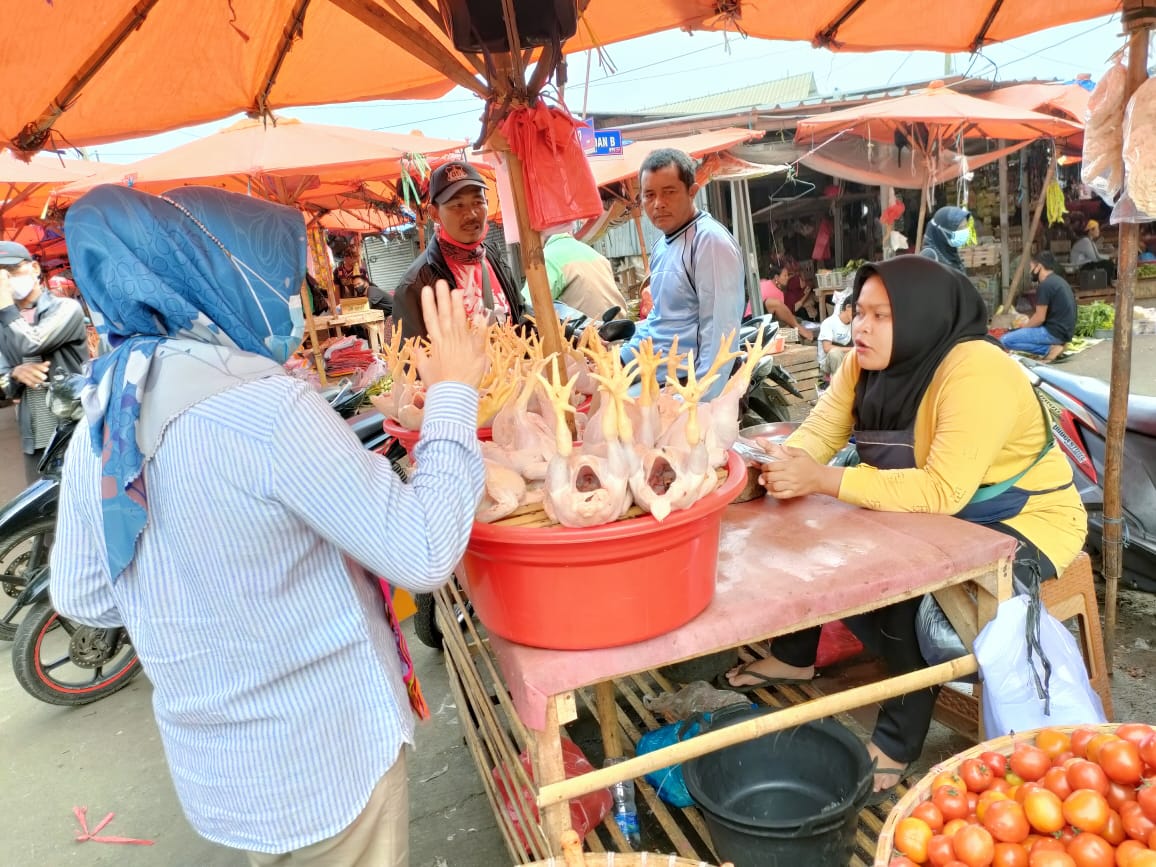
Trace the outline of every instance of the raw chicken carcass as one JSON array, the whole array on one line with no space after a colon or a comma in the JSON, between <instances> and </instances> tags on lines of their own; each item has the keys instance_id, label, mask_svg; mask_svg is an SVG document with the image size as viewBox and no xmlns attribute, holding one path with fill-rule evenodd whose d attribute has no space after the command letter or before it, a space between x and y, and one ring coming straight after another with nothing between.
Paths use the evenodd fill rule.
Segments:
<instances>
[{"instance_id":1,"label":"raw chicken carcass","mask_svg":"<svg viewBox=\"0 0 1156 867\"><path fill-rule=\"evenodd\" d=\"M623 516L632 504L628 480L638 463L629 439L629 421L613 409L603 417L605 442L576 452L566 422L566 412L573 412L570 398L574 384L572 380L564 385L559 382L558 366L555 360L553 382L541 379L556 414L556 453L549 462L544 487L544 508L550 519L568 527L588 527L612 522ZM630 381L621 375L615 385L625 395ZM612 408L615 400L604 400Z\"/></svg>"},{"instance_id":2,"label":"raw chicken carcass","mask_svg":"<svg viewBox=\"0 0 1156 867\"><path fill-rule=\"evenodd\" d=\"M762 327L753 341L745 346L746 359L728 382L721 395L710 402L710 425L705 434L712 466L716 468L724 466L727 461L727 452L739 438L740 400L747 390L756 366L772 349L772 345L764 343ZM740 353L733 353L728 358L738 357Z\"/></svg>"},{"instance_id":3,"label":"raw chicken carcass","mask_svg":"<svg viewBox=\"0 0 1156 867\"><path fill-rule=\"evenodd\" d=\"M509 515L526 501L526 482L518 472L501 463L486 458L484 462L485 471L484 493L475 515L478 522L491 523Z\"/></svg>"},{"instance_id":4,"label":"raw chicken carcass","mask_svg":"<svg viewBox=\"0 0 1156 867\"><path fill-rule=\"evenodd\" d=\"M509 403L494 417L492 429L492 443L486 456L499 460L515 470L527 480L539 480L545 477L547 464L555 451L555 435L549 424L539 415L528 410L530 399L540 382L539 377L545 362L530 362L525 373L520 392L515 400Z\"/></svg>"}]
</instances>

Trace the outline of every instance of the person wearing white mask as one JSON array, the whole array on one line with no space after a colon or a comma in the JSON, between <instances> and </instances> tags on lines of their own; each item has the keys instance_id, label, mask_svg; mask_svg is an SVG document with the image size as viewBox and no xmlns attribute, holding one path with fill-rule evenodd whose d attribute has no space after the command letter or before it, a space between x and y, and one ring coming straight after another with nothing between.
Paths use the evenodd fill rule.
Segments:
<instances>
[{"instance_id":1,"label":"person wearing white mask","mask_svg":"<svg viewBox=\"0 0 1156 867\"><path fill-rule=\"evenodd\" d=\"M931 259L965 274L966 270L959 253L959 249L967 245L971 237L970 213L961 207L947 206L937 210L926 228L923 239L920 255Z\"/></svg>"},{"instance_id":2,"label":"person wearing white mask","mask_svg":"<svg viewBox=\"0 0 1156 867\"><path fill-rule=\"evenodd\" d=\"M24 246L14 242L0 242L0 387L6 400L19 400L18 415L27 482L31 484L39 475L39 463L56 427L57 419L49 410L46 385L56 376L80 372L89 356L83 309L75 299L60 297L44 290L39 264Z\"/></svg>"}]
</instances>

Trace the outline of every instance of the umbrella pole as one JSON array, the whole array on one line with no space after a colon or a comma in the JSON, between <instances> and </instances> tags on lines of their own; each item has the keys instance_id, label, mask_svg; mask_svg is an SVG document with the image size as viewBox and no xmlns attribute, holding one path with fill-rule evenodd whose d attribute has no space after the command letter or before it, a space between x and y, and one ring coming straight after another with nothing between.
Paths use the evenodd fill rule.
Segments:
<instances>
[{"instance_id":1,"label":"umbrella pole","mask_svg":"<svg viewBox=\"0 0 1156 867\"><path fill-rule=\"evenodd\" d=\"M914 251L917 255L921 249L921 244L924 232L924 226L927 210L927 202L929 194L930 181L928 178L921 190L921 196L919 214L917 224L917 230L914 248Z\"/></svg>"},{"instance_id":2,"label":"umbrella pole","mask_svg":"<svg viewBox=\"0 0 1156 867\"><path fill-rule=\"evenodd\" d=\"M1003 302L998 311L1014 315L1013 305L1019 291L1019 285L1027 265L1031 258L1031 247L1040 223L1047 194L1047 190L1056 173L1057 159L1054 148L1053 152L1034 211L1028 232L1023 239L1023 247L1019 263L1010 284L1006 287Z\"/></svg>"},{"instance_id":3,"label":"umbrella pole","mask_svg":"<svg viewBox=\"0 0 1156 867\"><path fill-rule=\"evenodd\" d=\"M649 273L649 259L642 223L641 212L636 212L633 217L633 221L635 228L644 267L644 272Z\"/></svg>"},{"instance_id":4,"label":"umbrella pole","mask_svg":"<svg viewBox=\"0 0 1156 867\"><path fill-rule=\"evenodd\" d=\"M999 213L1000 225L1000 243L1001 277L1002 285L1005 291L1010 284L1009 231L1009 209L1007 185L1008 181L1008 166L1007 155L1000 157L998 163L1000 194L1000 209ZM1001 140L998 146L1002 150L1008 146L1005 140Z\"/></svg>"},{"instance_id":5,"label":"umbrella pole","mask_svg":"<svg viewBox=\"0 0 1156 867\"><path fill-rule=\"evenodd\" d=\"M1119 264L1109 401L1104 478L1102 568L1105 584L1105 621L1104 638L1106 668L1112 674L1116 627L1118 581L1122 573L1123 543L1123 510L1120 489L1131 369L1133 306L1139 248L1139 224L1123 223L1120 229ZM1128 99L1147 78L1149 28L1156 19L1156 4L1149 0L1135 0L1125 3L1125 20L1129 31Z\"/></svg>"}]
</instances>

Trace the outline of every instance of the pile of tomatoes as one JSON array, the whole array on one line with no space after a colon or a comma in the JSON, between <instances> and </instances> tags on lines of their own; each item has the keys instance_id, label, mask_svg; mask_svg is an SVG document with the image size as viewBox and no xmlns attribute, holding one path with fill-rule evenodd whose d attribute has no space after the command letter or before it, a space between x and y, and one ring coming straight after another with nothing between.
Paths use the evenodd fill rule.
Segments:
<instances>
[{"instance_id":1,"label":"pile of tomatoes","mask_svg":"<svg viewBox=\"0 0 1156 867\"><path fill-rule=\"evenodd\" d=\"M1040 730L1033 740L1018 744L1010 755L990 751L963 761L955 772L938 773L932 784L931 795L895 825L893 867L1108 867L1156 867L1156 727L1128 723L1109 733L1102 729L1081 728L1069 733L1055 729Z\"/></svg>"}]
</instances>

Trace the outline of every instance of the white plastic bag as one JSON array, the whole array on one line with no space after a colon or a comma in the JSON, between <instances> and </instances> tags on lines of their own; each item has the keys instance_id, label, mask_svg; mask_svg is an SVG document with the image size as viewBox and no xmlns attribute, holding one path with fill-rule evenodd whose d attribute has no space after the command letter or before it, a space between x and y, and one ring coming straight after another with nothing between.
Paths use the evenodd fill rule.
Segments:
<instances>
[{"instance_id":1,"label":"white plastic bag","mask_svg":"<svg viewBox=\"0 0 1156 867\"><path fill-rule=\"evenodd\" d=\"M1156 219L1156 80L1150 78L1140 86L1130 99L1125 113L1123 151L1125 170L1125 181L1123 195L1112 211L1111 223L1145 223Z\"/></svg>"},{"instance_id":2,"label":"white plastic bag","mask_svg":"<svg viewBox=\"0 0 1156 867\"><path fill-rule=\"evenodd\" d=\"M1123 186L1125 171L1123 156L1126 81L1127 77L1126 67L1118 60L1108 70L1097 85L1089 100L1084 139L1081 179L1109 204L1114 204Z\"/></svg>"},{"instance_id":3,"label":"white plastic bag","mask_svg":"<svg viewBox=\"0 0 1156 867\"><path fill-rule=\"evenodd\" d=\"M1001 604L994 620L981 631L974 645L983 685L983 713L986 738L1044 727L1106 723L1101 700L1091 687L1082 656L1071 633L1041 606L1039 622L1039 648L1029 651L1029 595L1019 595Z\"/></svg>"}]
</instances>

